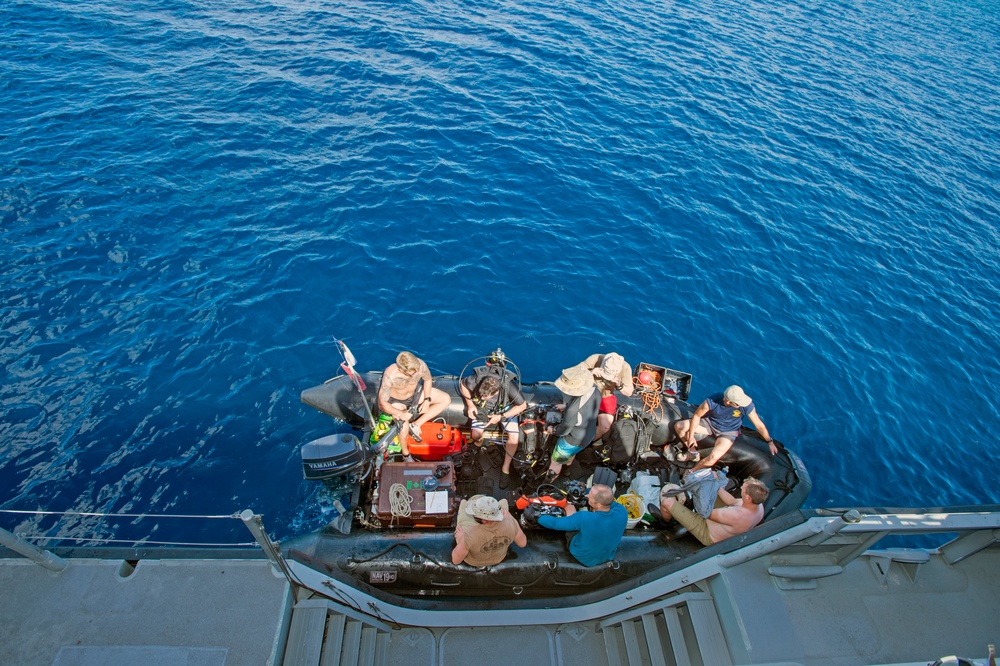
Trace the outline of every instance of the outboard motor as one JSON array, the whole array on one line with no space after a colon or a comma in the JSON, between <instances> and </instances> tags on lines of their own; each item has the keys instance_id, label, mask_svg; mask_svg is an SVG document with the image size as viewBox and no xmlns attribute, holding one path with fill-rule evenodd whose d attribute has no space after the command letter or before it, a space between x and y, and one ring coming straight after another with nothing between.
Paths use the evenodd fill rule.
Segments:
<instances>
[{"instance_id":1,"label":"outboard motor","mask_svg":"<svg viewBox=\"0 0 1000 666\"><path fill-rule=\"evenodd\" d=\"M357 472L363 467L366 461L366 450L355 435L348 433L340 433L316 439L302 446L300 450L303 466L304 477L309 480L329 479Z\"/></svg>"}]
</instances>

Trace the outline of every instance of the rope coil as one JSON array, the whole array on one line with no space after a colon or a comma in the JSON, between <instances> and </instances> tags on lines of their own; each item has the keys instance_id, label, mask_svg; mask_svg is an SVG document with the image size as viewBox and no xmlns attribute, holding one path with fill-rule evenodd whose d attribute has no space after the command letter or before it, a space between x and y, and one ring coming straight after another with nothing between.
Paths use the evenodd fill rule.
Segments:
<instances>
[{"instance_id":1,"label":"rope coil","mask_svg":"<svg viewBox=\"0 0 1000 666\"><path fill-rule=\"evenodd\" d=\"M634 492L632 492L619 496L615 501L625 507L628 513L629 519L636 519L641 517L645 512L643 498Z\"/></svg>"},{"instance_id":2,"label":"rope coil","mask_svg":"<svg viewBox=\"0 0 1000 666\"><path fill-rule=\"evenodd\" d=\"M634 385L638 390L642 398L644 413L648 413L656 416L662 419L663 413L660 390L662 389L662 373L654 369L646 368L643 370L650 373L654 379L648 384L640 384L637 377L633 378Z\"/></svg>"},{"instance_id":3,"label":"rope coil","mask_svg":"<svg viewBox=\"0 0 1000 666\"><path fill-rule=\"evenodd\" d=\"M409 495L405 485L398 483L390 485L389 494L390 511L393 518L408 517L411 515L411 505L413 501L413 497Z\"/></svg>"}]
</instances>

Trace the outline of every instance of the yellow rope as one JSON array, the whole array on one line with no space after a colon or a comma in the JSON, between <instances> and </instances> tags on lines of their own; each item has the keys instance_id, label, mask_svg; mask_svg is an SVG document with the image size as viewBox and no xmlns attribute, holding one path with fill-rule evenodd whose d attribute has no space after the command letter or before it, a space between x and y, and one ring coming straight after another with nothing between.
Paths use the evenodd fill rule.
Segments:
<instances>
[{"instance_id":1,"label":"yellow rope","mask_svg":"<svg viewBox=\"0 0 1000 666\"><path fill-rule=\"evenodd\" d=\"M615 501L624 506L628 513L629 519L636 519L641 517L645 512L645 510L642 497L634 493L629 493L619 496Z\"/></svg>"}]
</instances>

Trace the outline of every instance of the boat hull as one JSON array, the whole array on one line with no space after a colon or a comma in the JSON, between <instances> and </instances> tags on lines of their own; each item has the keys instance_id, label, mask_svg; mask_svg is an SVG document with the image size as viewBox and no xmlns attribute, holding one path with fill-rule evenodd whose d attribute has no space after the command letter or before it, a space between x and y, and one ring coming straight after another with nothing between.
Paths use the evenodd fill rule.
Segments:
<instances>
[{"instance_id":1,"label":"boat hull","mask_svg":"<svg viewBox=\"0 0 1000 666\"><path fill-rule=\"evenodd\" d=\"M568 554L563 533L543 529L522 520L529 546L523 549L512 547L507 559L496 566L481 568L452 564L453 522L436 527L399 527L378 519L372 481L378 474L373 468L371 477L356 485L354 497L355 518L345 534L344 522L286 542L286 551L301 562L359 586L411 598L497 599L534 597L552 599L616 587L670 563L697 557L704 547L688 534L642 521L627 530L613 562L596 567L583 567ZM765 523L802 507L811 487L808 474L798 457L783 449L774 457L756 432L746 428L723 459L732 479L759 478L772 490L765 508ZM547 464L547 452L537 460L543 466L521 471L511 488L499 487L502 446L479 448L467 447L461 459L456 459L455 499L481 493L505 499L514 507L518 498L534 492ZM631 475L646 474L664 479L677 472L657 452L669 441L674 421L690 417L695 406L666 396L653 410L643 396L619 397L619 404L641 413L650 448L645 459L635 458L627 464L611 466L622 481L617 489L620 493ZM363 395L346 375L301 392L303 402L368 434L366 404L374 405L381 372L361 374L365 387ZM447 425L468 432L469 423L455 376L434 377L434 386L451 395L451 404L440 417ZM562 393L549 381L523 385L522 390L530 410L543 410L564 401ZM589 446L559 478L586 483L598 468L608 464ZM710 451L710 442L701 448Z\"/></svg>"}]
</instances>

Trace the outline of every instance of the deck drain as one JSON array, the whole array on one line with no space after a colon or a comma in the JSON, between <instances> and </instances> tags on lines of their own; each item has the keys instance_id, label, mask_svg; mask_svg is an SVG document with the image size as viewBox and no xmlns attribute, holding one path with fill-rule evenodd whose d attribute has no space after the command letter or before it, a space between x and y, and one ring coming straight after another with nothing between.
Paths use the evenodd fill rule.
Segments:
<instances>
[{"instance_id":1,"label":"deck drain","mask_svg":"<svg viewBox=\"0 0 1000 666\"><path fill-rule=\"evenodd\" d=\"M119 578L123 579L127 578L133 574L140 560L124 560L118 570L117 574Z\"/></svg>"}]
</instances>

